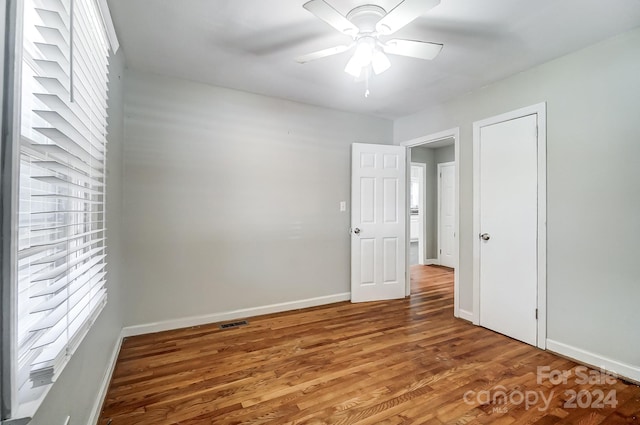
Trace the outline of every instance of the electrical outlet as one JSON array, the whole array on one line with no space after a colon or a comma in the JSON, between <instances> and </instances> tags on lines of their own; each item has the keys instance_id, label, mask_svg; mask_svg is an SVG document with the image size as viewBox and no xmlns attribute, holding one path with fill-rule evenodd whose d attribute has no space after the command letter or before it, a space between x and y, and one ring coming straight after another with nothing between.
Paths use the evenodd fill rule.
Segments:
<instances>
[{"instance_id":1,"label":"electrical outlet","mask_svg":"<svg viewBox=\"0 0 640 425\"><path fill-rule=\"evenodd\" d=\"M341 201L339 205L339 206L341 212L345 212L346 210L346 201Z\"/></svg>"}]
</instances>

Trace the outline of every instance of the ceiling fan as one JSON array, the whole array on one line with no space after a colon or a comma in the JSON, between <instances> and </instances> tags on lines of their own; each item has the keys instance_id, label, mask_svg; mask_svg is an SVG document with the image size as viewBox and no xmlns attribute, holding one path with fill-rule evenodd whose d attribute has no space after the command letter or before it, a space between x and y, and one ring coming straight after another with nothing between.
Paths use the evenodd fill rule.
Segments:
<instances>
[{"instance_id":1,"label":"ceiling fan","mask_svg":"<svg viewBox=\"0 0 640 425\"><path fill-rule=\"evenodd\" d=\"M370 4L359 6L351 10L345 17L324 0L311 0L304 4L304 8L342 33L353 38L353 43L336 46L297 57L296 62L305 63L322 58L342 53L355 48L354 54L345 67L344 71L358 79L364 79L367 83L371 72L379 74L387 70L391 64L386 54L406 56L426 60L434 59L442 50L443 44L421 41L401 39L385 39L411 22L423 13L439 4L441 0L403 0L388 13L380 6ZM364 96L369 94L368 86Z\"/></svg>"}]
</instances>

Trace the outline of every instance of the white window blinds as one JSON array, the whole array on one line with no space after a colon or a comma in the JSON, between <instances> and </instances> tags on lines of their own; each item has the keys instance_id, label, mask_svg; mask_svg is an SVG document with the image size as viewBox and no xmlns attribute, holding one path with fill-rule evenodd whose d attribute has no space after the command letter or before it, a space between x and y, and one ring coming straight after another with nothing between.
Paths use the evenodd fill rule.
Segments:
<instances>
[{"instance_id":1,"label":"white window blinds","mask_svg":"<svg viewBox=\"0 0 640 425\"><path fill-rule=\"evenodd\" d=\"M17 317L18 385L22 392L26 388L50 383L75 349L106 302L105 178L108 63L108 43L100 13L94 0L25 0L24 41L22 79L21 144L20 148Z\"/></svg>"}]
</instances>

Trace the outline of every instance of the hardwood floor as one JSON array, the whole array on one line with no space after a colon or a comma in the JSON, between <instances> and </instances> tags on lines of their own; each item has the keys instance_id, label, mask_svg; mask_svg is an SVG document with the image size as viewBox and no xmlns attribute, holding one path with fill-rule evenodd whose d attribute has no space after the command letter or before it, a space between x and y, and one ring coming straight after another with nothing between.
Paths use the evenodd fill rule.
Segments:
<instances>
[{"instance_id":1,"label":"hardwood floor","mask_svg":"<svg viewBox=\"0 0 640 425\"><path fill-rule=\"evenodd\" d=\"M179 424L184 425L207 424L488 424L640 424L640 388L618 380L608 383L594 372L590 382L581 382L585 372L572 362L453 317L453 273L448 269L431 266L412 266L413 295L409 299L361 304L344 303L252 318L248 326L224 330L211 325L128 338L124 341L98 424ZM550 371L567 371L566 383L554 384L559 375L537 377L538 366L547 366ZM610 405L614 394L617 406Z\"/></svg>"}]
</instances>

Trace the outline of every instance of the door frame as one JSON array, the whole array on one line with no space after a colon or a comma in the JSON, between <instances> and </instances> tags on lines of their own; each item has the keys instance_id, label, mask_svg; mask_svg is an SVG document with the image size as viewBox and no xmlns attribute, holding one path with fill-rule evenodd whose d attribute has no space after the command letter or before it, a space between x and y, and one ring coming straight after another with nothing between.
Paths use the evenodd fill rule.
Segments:
<instances>
[{"instance_id":1,"label":"door frame","mask_svg":"<svg viewBox=\"0 0 640 425\"><path fill-rule=\"evenodd\" d=\"M537 348L546 349L546 332L547 310L546 294L547 248L547 233L546 229L547 215L546 187L547 183L546 136L546 103L544 102L473 122L473 255L473 324L480 325L480 240L478 236L480 232L480 153L479 147L481 128L487 126L532 115L537 115L537 182L537 303L538 316L537 323Z\"/></svg>"},{"instance_id":2,"label":"door frame","mask_svg":"<svg viewBox=\"0 0 640 425\"><path fill-rule=\"evenodd\" d=\"M437 172L437 223L436 227L437 235L437 254L438 264L442 265L441 250L441 233L442 229L441 218L441 206L442 190L441 192L442 180L441 169L445 166L456 166L455 161L450 162L440 163L436 164ZM455 174L457 178L457 170L454 170ZM454 191L455 189L455 183L454 185Z\"/></svg>"},{"instance_id":3,"label":"door frame","mask_svg":"<svg viewBox=\"0 0 640 425\"><path fill-rule=\"evenodd\" d=\"M421 174L419 184L419 210L418 217L419 223L418 252L418 265L425 265L426 259L426 233L425 218L426 184L426 164L411 162L409 166L420 168L420 172ZM409 212L409 221L411 217L410 210ZM411 154L409 150L407 154Z\"/></svg>"},{"instance_id":4,"label":"door frame","mask_svg":"<svg viewBox=\"0 0 640 425\"><path fill-rule=\"evenodd\" d=\"M455 256L454 279L454 317L460 317L459 275L459 264L460 242L459 232L460 222L460 191L459 187L460 177L460 128L456 127L450 129L401 142L399 146L404 146L407 150L407 168L406 177L408 184L410 181L410 174L411 152L410 148L430 144L451 138L454 138L454 162L456 167L455 198L455 209L456 213L455 226ZM411 290L409 256L409 241L406 245L407 255L407 259L405 268L406 280L406 296L410 296ZM407 203L405 214L411 213ZM409 228L407 224L407 242L409 240ZM409 202L409 194L407 194L407 202Z\"/></svg>"}]
</instances>

